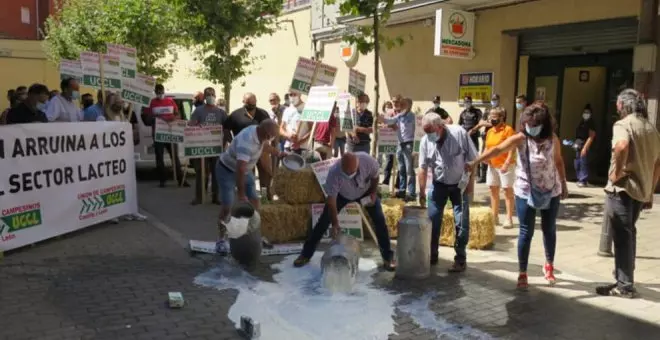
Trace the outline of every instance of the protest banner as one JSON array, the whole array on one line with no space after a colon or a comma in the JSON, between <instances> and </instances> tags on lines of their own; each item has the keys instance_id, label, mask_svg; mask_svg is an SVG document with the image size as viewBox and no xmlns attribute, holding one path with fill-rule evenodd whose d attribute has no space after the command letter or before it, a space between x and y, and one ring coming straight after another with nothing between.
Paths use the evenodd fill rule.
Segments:
<instances>
[{"instance_id":1,"label":"protest banner","mask_svg":"<svg viewBox=\"0 0 660 340\"><path fill-rule=\"evenodd\" d=\"M334 164L340 160L337 159L330 159L310 164L310 165L321 188L324 194L327 195L325 189L325 184L330 167Z\"/></svg>"},{"instance_id":2,"label":"protest banner","mask_svg":"<svg viewBox=\"0 0 660 340\"><path fill-rule=\"evenodd\" d=\"M154 90L156 81L153 77L139 73L137 73L136 78L130 81L123 83L121 95L123 99L134 104L148 106L150 103Z\"/></svg>"},{"instance_id":3,"label":"protest banner","mask_svg":"<svg viewBox=\"0 0 660 340\"><path fill-rule=\"evenodd\" d=\"M343 234L352 236L361 241L364 239L362 225L362 219L359 205L356 203L348 203L338 214L338 220L340 229ZM324 209L324 204L311 204L312 226L314 226L318 221ZM330 240L330 228L323 234L322 240Z\"/></svg>"},{"instance_id":4,"label":"protest banner","mask_svg":"<svg viewBox=\"0 0 660 340\"><path fill-rule=\"evenodd\" d=\"M80 60L69 60L61 59L59 66L60 79L62 80L67 78L71 78L76 79L81 84L83 80L83 75Z\"/></svg>"},{"instance_id":5,"label":"protest banner","mask_svg":"<svg viewBox=\"0 0 660 340\"><path fill-rule=\"evenodd\" d=\"M103 63L103 75L101 75L100 58L99 54L94 52L81 52L80 55L81 66L83 75L83 85L97 89L101 89L101 79L103 79L103 85L106 90L116 90L121 89L122 85L120 61L118 57L107 55L102 55Z\"/></svg>"},{"instance_id":6,"label":"protest banner","mask_svg":"<svg viewBox=\"0 0 660 340\"><path fill-rule=\"evenodd\" d=\"M353 131L354 127L354 115L350 105L350 101L351 97L350 93L342 92L337 97L336 101L339 112L339 125L341 131Z\"/></svg>"},{"instance_id":7,"label":"protest banner","mask_svg":"<svg viewBox=\"0 0 660 340\"><path fill-rule=\"evenodd\" d=\"M184 140L183 145L184 151L184 155L189 158L200 158L217 156L222 153L223 135L223 130L222 125L207 125L203 126L190 126L184 128Z\"/></svg>"},{"instance_id":8,"label":"protest banner","mask_svg":"<svg viewBox=\"0 0 660 340\"><path fill-rule=\"evenodd\" d=\"M380 128L378 135L378 154L392 154L396 153L397 148L399 144L397 133L397 131L387 127L385 128Z\"/></svg>"},{"instance_id":9,"label":"protest banner","mask_svg":"<svg viewBox=\"0 0 660 340\"><path fill-rule=\"evenodd\" d=\"M138 213L137 204L135 166L133 155L132 129L130 123L112 122L98 123L67 123L25 124L0 127L0 192L0 252L17 248L80 229L127 214Z\"/></svg>"},{"instance_id":10,"label":"protest banner","mask_svg":"<svg viewBox=\"0 0 660 340\"><path fill-rule=\"evenodd\" d=\"M107 55L111 56L114 58L118 58L119 60L121 71L121 76L123 81L129 80L136 79L137 67L137 50L132 47L123 45L107 43Z\"/></svg>"},{"instance_id":11,"label":"protest banner","mask_svg":"<svg viewBox=\"0 0 660 340\"><path fill-rule=\"evenodd\" d=\"M154 142L178 144L179 143L184 143L185 130L186 126L186 122L182 120L176 120L169 123L161 119L155 119L155 125L156 123L154 138Z\"/></svg>"},{"instance_id":12,"label":"protest banner","mask_svg":"<svg viewBox=\"0 0 660 340\"><path fill-rule=\"evenodd\" d=\"M308 58L300 57L296 65L292 82L289 91L301 94L309 94L311 87L321 85L332 85L336 76L337 70L335 67L318 62Z\"/></svg>"},{"instance_id":13,"label":"protest banner","mask_svg":"<svg viewBox=\"0 0 660 340\"><path fill-rule=\"evenodd\" d=\"M350 94L356 97L365 92L366 75L354 69L350 69L349 75L349 79L348 90Z\"/></svg>"},{"instance_id":14,"label":"protest banner","mask_svg":"<svg viewBox=\"0 0 660 340\"><path fill-rule=\"evenodd\" d=\"M339 92L338 88L333 86L315 86L310 89L309 95L301 116L300 121L317 122L328 122L333 108Z\"/></svg>"}]
</instances>

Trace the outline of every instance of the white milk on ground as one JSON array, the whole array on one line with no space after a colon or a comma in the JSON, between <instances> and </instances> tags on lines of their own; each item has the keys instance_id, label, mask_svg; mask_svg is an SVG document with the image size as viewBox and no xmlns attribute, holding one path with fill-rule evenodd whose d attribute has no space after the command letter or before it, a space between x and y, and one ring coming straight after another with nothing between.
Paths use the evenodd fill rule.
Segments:
<instances>
[{"instance_id":1,"label":"white milk on ground","mask_svg":"<svg viewBox=\"0 0 660 340\"><path fill-rule=\"evenodd\" d=\"M351 293L356 278L352 276L350 268L345 258L332 258L323 270L322 277L323 287L331 293Z\"/></svg>"}]
</instances>

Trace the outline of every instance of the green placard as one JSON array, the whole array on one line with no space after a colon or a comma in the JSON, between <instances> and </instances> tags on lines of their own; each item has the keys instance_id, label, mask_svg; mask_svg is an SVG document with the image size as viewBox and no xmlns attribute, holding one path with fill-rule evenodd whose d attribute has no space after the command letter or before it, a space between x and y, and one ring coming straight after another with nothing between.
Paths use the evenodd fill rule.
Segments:
<instances>
[{"instance_id":1,"label":"green placard","mask_svg":"<svg viewBox=\"0 0 660 340\"><path fill-rule=\"evenodd\" d=\"M125 78L135 79L136 77L136 70L124 68L122 68L122 76Z\"/></svg>"},{"instance_id":2,"label":"green placard","mask_svg":"<svg viewBox=\"0 0 660 340\"><path fill-rule=\"evenodd\" d=\"M397 149L397 146L395 145L379 145L378 148L378 153L387 154L392 154L396 153Z\"/></svg>"},{"instance_id":3,"label":"green placard","mask_svg":"<svg viewBox=\"0 0 660 340\"><path fill-rule=\"evenodd\" d=\"M41 213L40 209L32 210L6 216L1 217L0 220L0 235L4 229L8 227L8 232L13 232L24 229L40 225L42 222Z\"/></svg>"},{"instance_id":4,"label":"green placard","mask_svg":"<svg viewBox=\"0 0 660 340\"><path fill-rule=\"evenodd\" d=\"M170 134L170 133L157 132L154 137L154 141L156 142L165 143L183 143L184 141L184 137L179 135Z\"/></svg>"},{"instance_id":5,"label":"green placard","mask_svg":"<svg viewBox=\"0 0 660 340\"><path fill-rule=\"evenodd\" d=\"M85 75L83 77L83 85L97 88L101 88L101 79L99 76ZM121 89L121 80L119 79L108 78L104 78L104 84L107 89Z\"/></svg>"},{"instance_id":6,"label":"green placard","mask_svg":"<svg viewBox=\"0 0 660 340\"><path fill-rule=\"evenodd\" d=\"M331 114L331 110L326 111L318 110L303 110L300 121L328 122Z\"/></svg>"},{"instance_id":7,"label":"green placard","mask_svg":"<svg viewBox=\"0 0 660 340\"><path fill-rule=\"evenodd\" d=\"M121 93L122 98L128 101L139 103L143 105L148 106L150 103L151 98L147 97L135 92L123 89Z\"/></svg>"},{"instance_id":8,"label":"green placard","mask_svg":"<svg viewBox=\"0 0 660 340\"><path fill-rule=\"evenodd\" d=\"M291 88L299 91L305 94L308 94L310 90L311 86L311 84L297 79L293 79L291 86Z\"/></svg>"},{"instance_id":9,"label":"green placard","mask_svg":"<svg viewBox=\"0 0 660 340\"><path fill-rule=\"evenodd\" d=\"M213 157L221 154L223 150L221 146L200 146L196 147L184 147L184 155L187 157L194 158Z\"/></svg>"}]
</instances>

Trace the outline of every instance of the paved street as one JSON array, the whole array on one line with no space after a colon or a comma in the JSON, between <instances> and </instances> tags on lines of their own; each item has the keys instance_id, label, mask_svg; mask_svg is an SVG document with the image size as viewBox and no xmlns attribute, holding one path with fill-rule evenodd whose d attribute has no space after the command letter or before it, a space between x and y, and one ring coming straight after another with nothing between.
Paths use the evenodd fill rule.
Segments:
<instances>
[{"instance_id":1,"label":"paved street","mask_svg":"<svg viewBox=\"0 0 660 340\"><path fill-rule=\"evenodd\" d=\"M220 291L193 285L194 277L214 267L214 261L206 257L190 257L183 247L187 239L214 240L217 206L189 206L193 190L178 188L156 188L156 182L139 182L139 204L150 217L149 222L123 222L118 225L102 225L7 254L0 264L0 339L240 339L227 315L236 298L236 291ZM574 197L566 201L561 215L556 263L559 271L557 288L546 287L541 283L542 245L540 236L535 238L530 266L531 288L526 294L514 291L517 268L515 250L517 229L506 231L498 228L497 246L492 251L469 251L470 269L465 274L448 276L444 271L453 255L448 247L440 249L443 259L430 279L415 282L394 280L389 272L376 274L376 285L386 290L405 294L401 303L430 292L439 292L428 305L436 317L452 325L439 334L420 327L411 316L399 310L394 319L396 332L389 339L472 339L460 330L466 325L501 339L657 339L660 329L659 263L660 249L653 247L660 239L657 229L650 226L650 221L660 215L659 207L644 215L639 227L637 277L642 298L635 300L594 297L592 288L598 283L610 281L612 259L601 259L595 255L603 199L598 190L592 188L574 192ZM181 291L188 304L183 310L171 310L165 306L167 291ZM268 265L281 260L270 256L256 274L267 281L272 273ZM477 190L476 202L484 202L485 187ZM262 339L270 340L265 333Z\"/></svg>"}]
</instances>

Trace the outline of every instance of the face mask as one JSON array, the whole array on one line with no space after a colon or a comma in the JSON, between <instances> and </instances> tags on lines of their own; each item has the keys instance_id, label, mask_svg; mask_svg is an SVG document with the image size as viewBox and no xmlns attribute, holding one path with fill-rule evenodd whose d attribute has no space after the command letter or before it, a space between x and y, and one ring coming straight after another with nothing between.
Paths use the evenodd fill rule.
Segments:
<instances>
[{"instance_id":1,"label":"face mask","mask_svg":"<svg viewBox=\"0 0 660 340\"><path fill-rule=\"evenodd\" d=\"M499 125L500 121L499 119L491 119L491 125L495 126Z\"/></svg>"},{"instance_id":2,"label":"face mask","mask_svg":"<svg viewBox=\"0 0 660 340\"><path fill-rule=\"evenodd\" d=\"M347 179L353 179L356 175L356 173L350 174L348 174L342 171L342 175Z\"/></svg>"},{"instance_id":3,"label":"face mask","mask_svg":"<svg viewBox=\"0 0 660 340\"><path fill-rule=\"evenodd\" d=\"M527 124L526 123L525 129L528 135L532 137L537 137L540 133L543 127L543 125L542 124L535 127L531 127Z\"/></svg>"},{"instance_id":4,"label":"face mask","mask_svg":"<svg viewBox=\"0 0 660 340\"><path fill-rule=\"evenodd\" d=\"M435 103L434 106L434 108L439 108L440 106L440 104L439 103Z\"/></svg>"},{"instance_id":5,"label":"face mask","mask_svg":"<svg viewBox=\"0 0 660 340\"><path fill-rule=\"evenodd\" d=\"M465 107L469 109L470 108L472 107L472 102L465 102Z\"/></svg>"},{"instance_id":6,"label":"face mask","mask_svg":"<svg viewBox=\"0 0 660 340\"><path fill-rule=\"evenodd\" d=\"M586 112L582 114L583 119L585 120L589 120L590 116L591 118L591 113Z\"/></svg>"},{"instance_id":7,"label":"face mask","mask_svg":"<svg viewBox=\"0 0 660 340\"><path fill-rule=\"evenodd\" d=\"M159 99L163 99L164 98L164 94L157 94L157 98Z\"/></svg>"},{"instance_id":8,"label":"face mask","mask_svg":"<svg viewBox=\"0 0 660 340\"><path fill-rule=\"evenodd\" d=\"M491 106L493 107L497 107L499 105L499 101L491 101Z\"/></svg>"},{"instance_id":9,"label":"face mask","mask_svg":"<svg viewBox=\"0 0 660 340\"><path fill-rule=\"evenodd\" d=\"M112 111L115 112L120 112L122 110L122 106L120 105L112 105L111 108Z\"/></svg>"},{"instance_id":10,"label":"face mask","mask_svg":"<svg viewBox=\"0 0 660 340\"><path fill-rule=\"evenodd\" d=\"M72 99L74 100L78 100L80 97L80 92L78 91L73 91L72 94Z\"/></svg>"},{"instance_id":11,"label":"face mask","mask_svg":"<svg viewBox=\"0 0 660 340\"><path fill-rule=\"evenodd\" d=\"M46 104L44 103L37 103L36 107L37 109L38 110L43 112L47 111L45 110L46 108Z\"/></svg>"},{"instance_id":12,"label":"face mask","mask_svg":"<svg viewBox=\"0 0 660 340\"><path fill-rule=\"evenodd\" d=\"M295 106L299 105L300 101L300 98L298 97L291 97L290 99L291 103Z\"/></svg>"},{"instance_id":13,"label":"face mask","mask_svg":"<svg viewBox=\"0 0 660 340\"><path fill-rule=\"evenodd\" d=\"M204 102L202 101L195 101L194 104L195 107L198 107L204 105Z\"/></svg>"},{"instance_id":14,"label":"face mask","mask_svg":"<svg viewBox=\"0 0 660 340\"><path fill-rule=\"evenodd\" d=\"M207 96L206 98L205 96L205 103L208 105L214 105L215 103L215 97L211 96Z\"/></svg>"},{"instance_id":15,"label":"face mask","mask_svg":"<svg viewBox=\"0 0 660 340\"><path fill-rule=\"evenodd\" d=\"M427 138L429 141L434 143L438 141L439 140L439 136L437 132L432 132L434 133L427 133Z\"/></svg>"},{"instance_id":16,"label":"face mask","mask_svg":"<svg viewBox=\"0 0 660 340\"><path fill-rule=\"evenodd\" d=\"M223 106L218 106L218 108L224 111L226 111L226 108Z\"/></svg>"},{"instance_id":17,"label":"face mask","mask_svg":"<svg viewBox=\"0 0 660 340\"><path fill-rule=\"evenodd\" d=\"M245 104L244 106L247 111L251 111L255 109L256 108L256 104Z\"/></svg>"},{"instance_id":18,"label":"face mask","mask_svg":"<svg viewBox=\"0 0 660 340\"><path fill-rule=\"evenodd\" d=\"M518 110L522 110L523 108L523 104L521 103L516 103L516 109Z\"/></svg>"},{"instance_id":19,"label":"face mask","mask_svg":"<svg viewBox=\"0 0 660 340\"><path fill-rule=\"evenodd\" d=\"M366 103L358 103L358 108L360 111L364 111L366 109L367 105Z\"/></svg>"}]
</instances>

